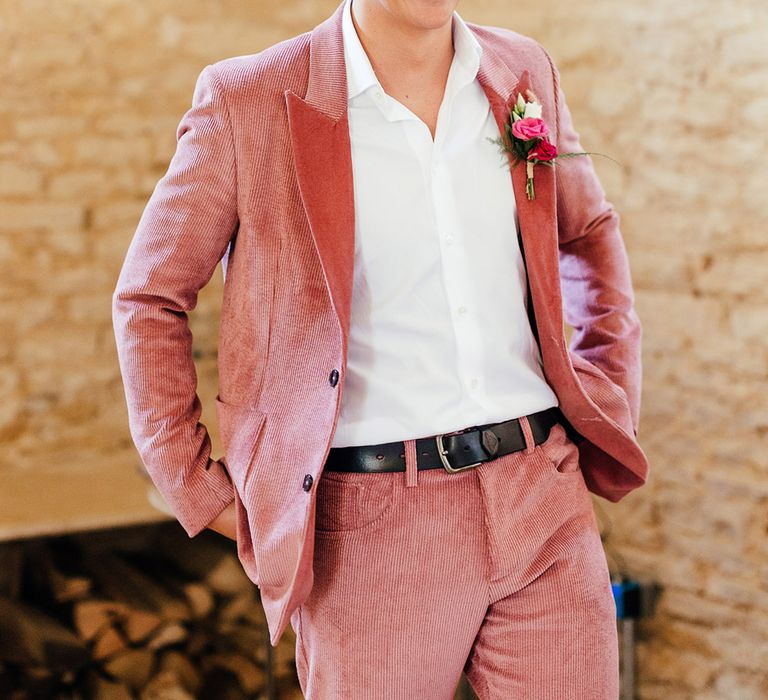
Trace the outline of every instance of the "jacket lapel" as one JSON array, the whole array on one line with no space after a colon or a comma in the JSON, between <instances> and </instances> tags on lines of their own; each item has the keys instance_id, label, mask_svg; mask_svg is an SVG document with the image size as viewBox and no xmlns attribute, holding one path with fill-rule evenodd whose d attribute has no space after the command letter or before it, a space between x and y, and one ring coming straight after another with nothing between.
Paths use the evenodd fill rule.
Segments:
<instances>
[{"instance_id":1,"label":"jacket lapel","mask_svg":"<svg viewBox=\"0 0 768 700\"><path fill-rule=\"evenodd\" d=\"M290 135L300 193L332 302L341 326L346 360L350 315L354 260L354 236L355 220L351 154L347 108L347 88L341 23L344 3L342 1L333 14L311 31L307 92L304 98L290 90L285 91ZM515 197L533 306L540 331L545 320L551 329L563 326L560 301L554 173L552 168L541 166L536 168L536 199L528 202L525 192L525 166L511 167L512 192ZM531 86L527 70L518 77L495 52L477 25L467 22L483 47L477 78L488 99L501 133L518 92ZM540 340L544 360L558 348L551 345L552 336L547 332Z\"/></svg>"},{"instance_id":2,"label":"jacket lapel","mask_svg":"<svg viewBox=\"0 0 768 700\"><path fill-rule=\"evenodd\" d=\"M562 335L563 322L558 260L559 256L557 230L555 180L553 168L539 165L535 169L535 200L528 200L526 193L526 172L524 163L514 165L510 157L511 177L518 215L520 234L535 319L533 323L535 332L545 326L549 329L547 333L538 333L540 346L544 361L548 365L551 357L560 352L562 346L553 342L552 330ZM505 134L504 127L519 93L531 89L537 93L536 87L531 84L528 71L524 69L519 77L506 65L480 34L475 33L483 48L477 79L486 94L501 134ZM545 115L550 125L554 121ZM466 23L474 30L476 25Z\"/></svg>"},{"instance_id":3,"label":"jacket lapel","mask_svg":"<svg viewBox=\"0 0 768 700\"><path fill-rule=\"evenodd\" d=\"M349 328L354 260L354 203L351 152L347 115L347 88L341 23L343 8L343 1L333 14L314 28L311 34L307 93L303 98L289 89L285 91L290 136L299 188L316 249L321 263L329 293L342 330L345 361Z\"/></svg>"}]
</instances>

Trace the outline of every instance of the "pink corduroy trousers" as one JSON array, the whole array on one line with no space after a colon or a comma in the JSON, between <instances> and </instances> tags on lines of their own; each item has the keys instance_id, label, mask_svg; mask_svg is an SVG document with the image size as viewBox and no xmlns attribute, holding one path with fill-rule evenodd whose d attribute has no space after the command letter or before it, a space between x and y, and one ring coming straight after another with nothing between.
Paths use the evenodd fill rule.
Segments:
<instances>
[{"instance_id":1,"label":"pink corduroy trousers","mask_svg":"<svg viewBox=\"0 0 768 700\"><path fill-rule=\"evenodd\" d=\"M522 419L527 448L455 474L439 469L416 471L415 441L406 441L406 471L384 473L324 472L318 484L313 587L308 598L290 617L296 636L296 667L303 694L310 700L451 700L463 670L480 700L616 700L619 696L619 666L616 612L607 564L591 499L580 468L577 447L557 423L545 443L535 446L526 418Z\"/></svg>"}]
</instances>

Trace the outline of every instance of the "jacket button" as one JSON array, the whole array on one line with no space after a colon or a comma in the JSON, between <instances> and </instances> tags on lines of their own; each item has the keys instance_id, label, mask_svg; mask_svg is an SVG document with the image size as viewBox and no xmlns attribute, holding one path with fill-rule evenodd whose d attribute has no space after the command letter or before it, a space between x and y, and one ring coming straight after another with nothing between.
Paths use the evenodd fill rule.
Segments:
<instances>
[{"instance_id":1,"label":"jacket button","mask_svg":"<svg viewBox=\"0 0 768 700\"><path fill-rule=\"evenodd\" d=\"M333 369L330 374L329 377L329 382L332 387L334 387L337 385L339 377L339 373L337 369Z\"/></svg>"},{"instance_id":2,"label":"jacket button","mask_svg":"<svg viewBox=\"0 0 768 700\"><path fill-rule=\"evenodd\" d=\"M313 476L310 474L306 474L304 478L303 485L303 490L308 492L311 488L313 483Z\"/></svg>"}]
</instances>

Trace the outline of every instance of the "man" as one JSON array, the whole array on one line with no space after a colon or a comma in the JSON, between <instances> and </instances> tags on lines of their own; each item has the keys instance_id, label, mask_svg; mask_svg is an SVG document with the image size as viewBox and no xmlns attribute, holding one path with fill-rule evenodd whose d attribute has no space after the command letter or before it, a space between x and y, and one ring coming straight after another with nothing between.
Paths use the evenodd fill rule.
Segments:
<instances>
[{"instance_id":1,"label":"man","mask_svg":"<svg viewBox=\"0 0 768 700\"><path fill-rule=\"evenodd\" d=\"M237 540L238 556L260 591L274 646L290 621L297 633L296 664L307 698L450 698L464 669L480 698L617 698L618 665L614 602L590 492L615 502L647 481L648 462L636 439L639 418L641 332L617 218L586 156L535 167L535 199L526 197L526 167L515 167L495 144L519 95L538 100L552 141L561 153L582 151L553 63L540 44L511 30L463 22L454 0L344 0L330 17L309 31L256 53L221 60L200 72L190 108L179 123L177 151L141 217L114 294L115 328L133 436L149 473L190 537L209 527ZM215 461L200 415L187 315L220 259L226 271L219 344L218 416L225 456ZM563 320L575 328L568 348Z\"/></svg>"}]
</instances>

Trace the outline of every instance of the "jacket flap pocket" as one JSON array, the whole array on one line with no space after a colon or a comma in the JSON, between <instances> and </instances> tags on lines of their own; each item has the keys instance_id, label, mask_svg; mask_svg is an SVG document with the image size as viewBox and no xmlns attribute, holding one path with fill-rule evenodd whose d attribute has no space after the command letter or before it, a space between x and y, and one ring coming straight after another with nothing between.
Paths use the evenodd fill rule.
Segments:
<instances>
[{"instance_id":1,"label":"jacket flap pocket","mask_svg":"<svg viewBox=\"0 0 768 700\"><path fill-rule=\"evenodd\" d=\"M266 414L253 407L236 405L223 402L217 395L216 400L216 406L221 442L224 453L223 459L232 478L240 493L244 495L244 489L250 468L253 462L266 417Z\"/></svg>"}]
</instances>

